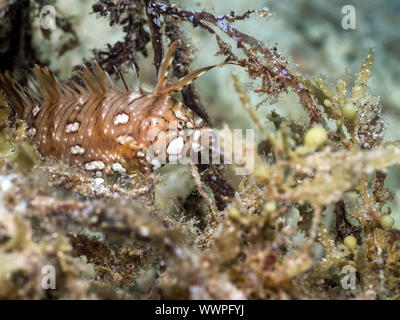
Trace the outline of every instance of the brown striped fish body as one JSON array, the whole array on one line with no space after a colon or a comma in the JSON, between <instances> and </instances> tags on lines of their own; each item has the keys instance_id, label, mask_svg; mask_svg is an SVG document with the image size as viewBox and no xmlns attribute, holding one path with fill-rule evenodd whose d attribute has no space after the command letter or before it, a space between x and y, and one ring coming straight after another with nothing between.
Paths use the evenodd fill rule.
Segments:
<instances>
[{"instance_id":1,"label":"brown striped fish body","mask_svg":"<svg viewBox=\"0 0 400 320\"><path fill-rule=\"evenodd\" d=\"M24 88L12 79L9 73L0 76L0 87L5 93L11 106L15 109L18 117L28 124L27 134L42 155L63 161L70 165L80 166L98 176L114 172L125 174L136 171L148 172L189 152L190 147L198 148L198 131L205 127L204 121L181 103L173 98L172 95L214 66L199 69L174 82L168 82L167 76L176 46L175 42L170 48L161 65L157 84L153 93L143 92L139 83L139 92L132 92L125 84L125 90L118 89L109 76L97 63L92 70L86 67L80 75L85 87L75 82L71 85L67 85L57 80L49 69L36 66L33 69L35 89Z\"/></svg>"}]
</instances>

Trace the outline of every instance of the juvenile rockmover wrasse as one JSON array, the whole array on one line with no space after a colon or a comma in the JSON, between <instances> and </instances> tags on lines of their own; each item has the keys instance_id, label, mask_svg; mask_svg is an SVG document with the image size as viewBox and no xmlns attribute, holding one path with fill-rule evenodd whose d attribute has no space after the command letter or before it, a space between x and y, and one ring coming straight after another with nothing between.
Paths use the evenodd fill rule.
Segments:
<instances>
[{"instance_id":1,"label":"juvenile rockmover wrasse","mask_svg":"<svg viewBox=\"0 0 400 320\"><path fill-rule=\"evenodd\" d=\"M123 91L117 88L106 71L97 63L91 68L85 66L79 75L85 86L75 81L68 85L58 80L48 68L35 65L32 71L33 75L31 81L33 88L23 87L13 79L9 71L0 76L0 88L4 91L10 105L15 111L18 118L25 121L27 125L27 135L37 147L38 151L44 156L63 161L72 166L79 166L98 176L115 172L125 174L136 171L147 172L158 169L161 165L180 158L190 150L196 152L201 149L200 130L207 128L203 120L180 102L171 96L212 68L227 64L223 63L199 69L178 80L171 82L166 78L177 46L174 42L170 47L160 66L157 83L153 92L144 92L138 79L138 92L131 91L120 74L124 87ZM151 147L152 153L148 152Z\"/></svg>"}]
</instances>

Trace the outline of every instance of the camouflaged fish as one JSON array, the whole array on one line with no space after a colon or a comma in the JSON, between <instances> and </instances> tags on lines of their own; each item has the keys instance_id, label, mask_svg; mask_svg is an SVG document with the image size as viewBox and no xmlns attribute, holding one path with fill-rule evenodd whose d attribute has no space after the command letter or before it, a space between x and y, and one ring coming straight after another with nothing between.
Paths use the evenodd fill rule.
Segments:
<instances>
[{"instance_id":1,"label":"camouflaged fish","mask_svg":"<svg viewBox=\"0 0 400 320\"><path fill-rule=\"evenodd\" d=\"M174 42L170 47L160 66L157 85L152 93L143 91L138 80L138 92L131 92L123 79L124 90L118 89L106 71L96 63L92 69L85 67L80 74L84 87L77 82L68 85L58 80L49 69L38 66L33 67L33 81L34 89L23 87L13 80L9 72L0 76L0 87L5 93L10 104L16 112L18 118L24 120L28 124L27 134L42 155L63 161L72 166L79 166L99 176L115 172L123 174L140 171L147 172L158 169L162 164L163 154L166 163L180 158L190 150L199 150L199 130L206 127L204 121L180 102L174 99L172 95L212 68L223 64L210 66L197 70L178 80L171 82L166 79L177 46ZM150 156L147 152L150 148L154 149Z\"/></svg>"}]
</instances>

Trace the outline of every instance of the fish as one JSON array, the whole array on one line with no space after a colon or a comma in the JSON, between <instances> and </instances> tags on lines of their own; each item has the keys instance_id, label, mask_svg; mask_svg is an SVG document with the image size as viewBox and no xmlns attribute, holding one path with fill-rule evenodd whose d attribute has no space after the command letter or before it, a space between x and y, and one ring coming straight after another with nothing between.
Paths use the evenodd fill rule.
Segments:
<instances>
[{"instance_id":1,"label":"fish","mask_svg":"<svg viewBox=\"0 0 400 320\"><path fill-rule=\"evenodd\" d=\"M204 120L172 96L213 67L223 66L226 62L198 69L175 81L168 80L168 74L178 43L172 42L159 68L157 83L152 92L146 92L142 89L137 72L137 91L132 91L120 73L124 88L120 89L116 86L108 73L96 61L92 67L84 66L79 75L80 80L75 80L68 84L58 79L48 68L35 65L32 70L31 86L22 86L14 80L9 72L0 75L0 87L4 92L10 105L15 111L17 118L26 122L27 126L26 134L42 156L61 161L68 165L83 168L86 172L99 176L116 173L125 175L135 172L151 172L157 170L164 164L179 160L190 152L195 153L201 149L200 131L208 128Z\"/></svg>"}]
</instances>

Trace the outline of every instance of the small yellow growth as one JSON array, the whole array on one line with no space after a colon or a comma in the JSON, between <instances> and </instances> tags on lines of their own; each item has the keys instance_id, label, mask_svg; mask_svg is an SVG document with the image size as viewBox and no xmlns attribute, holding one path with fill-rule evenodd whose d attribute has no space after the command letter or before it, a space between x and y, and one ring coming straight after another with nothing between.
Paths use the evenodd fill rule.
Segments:
<instances>
[{"instance_id":1,"label":"small yellow growth","mask_svg":"<svg viewBox=\"0 0 400 320\"><path fill-rule=\"evenodd\" d=\"M354 251L356 249L357 245L357 239L353 236L350 235L350 236L345 237L343 242L346 247L352 251Z\"/></svg>"},{"instance_id":2,"label":"small yellow growth","mask_svg":"<svg viewBox=\"0 0 400 320\"><path fill-rule=\"evenodd\" d=\"M315 126L307 131L305 135L304 142L307 147L312 148L317 148L325 144L327 140L327 133L325 129L323 127L319 126Z\"/></svg>"},{"instance_id":3,"label":"small yellow growth","mask_svg":"<svg viewBox=\"0 0 400 320\"><path fill-rule=\"evenodd\" d=\"M325 99L324 101L324 105L327 107L332 107L332 103L329 99Z\"/></svg>"},{"instance_id":4,"label":"small yellow growth","mask_svg":"<svg viewBox=\"0 0 400 320\"><path fill-rule=\"evenodd\" d=\"M342 113L345 119L351 121L355 119L357 115L357 108L354 104L349 102L349 103L344 104L342 107Z\"/></svg>"},{"instance_id":5,"label":"small yellow growth","mask_svg":"<svg viewBox=\"0 0 400 320\"><path fill-rule=\"evenodd\" d=\"M238 209L234 207L233 207L229 209L229 217L233 220L238 221L240 218L240 213Z\"/></svg>"},{"instance_id":6,"label":"small yellow growth","mask_svg":"<svg viewBox=\"0 0 400 320\"><path fill-rule=\"evenodd\" d=\"M276 203L274 201L270 201L264 204L264 211L267 213L272 213L276 211Z\"/></svg>"},{"instance_id":7,"label":"small yellow growth","mask_svg":"<svg viewBox=\"0 0 400 320\"><path fill-rule=\"evenodd\" d=\"M394 222L394 218L389 215L382 215L384 216L380 217L379 222L382 228L385 229L389 229L393 226Z\"/></svg>"},{"instance_id":8,"label":"small yellow growth","mask_svg":"<svg viewBox=\"0 0 400 320\"><path fill-rule=\"evenodd\" d=\"M298 146L295 151L295 154L299 156L305 156L311 153L312 150L311 150L308 148L304 146Z\"/></svg>"}]
</instances>

